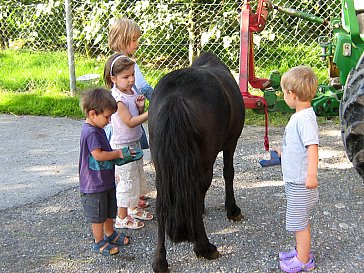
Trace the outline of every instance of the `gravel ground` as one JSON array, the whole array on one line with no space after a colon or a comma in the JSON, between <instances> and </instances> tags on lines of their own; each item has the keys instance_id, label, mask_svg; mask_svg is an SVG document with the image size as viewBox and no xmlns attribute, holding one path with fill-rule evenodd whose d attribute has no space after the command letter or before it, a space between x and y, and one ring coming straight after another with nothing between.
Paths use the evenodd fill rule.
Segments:
<instances>
[{"instance_id":1,"label":"gravel ground","mask_svg":"<svg viewBox=\"0 0 364 273\"><path fill-rule=\"evenodd\" d=\"M53 124L57 122L72 127L70 138L69 147L73 157L66 155L73 166L64 166L68 170L75 170L76 174L71 174L49 160L49 170L59 169L60 175L50 175L54 183L69 179L71 183L55 193L49 183L37 185L53 193L49 196L45 195L32 199L30 191L28 205L22 201L17 205L1 207L0 246L0 272L152 272L151 263L156 242L156 224L155 220L146 223L146 227L140 230L126 232L132 237L132 241L122 254L111 257L93 254L90 248L92 239L90 226L84 222L77 184L74 180L77 178L78 138L74 132L78 132L80 122L67 119L55 119L41 117L41 121L51 130ZM218 157L215 164L214 177L206 199L206 211L204 218L207 233L211 242L217 246L222 257L213 261L196 258L189 243L173 244L167 240L167 258L172 272L280 272L277 255L278 251L292 247L294 243L293 235L285 231L284 221L285 211L285 202L283 182L279 166L263 168L258 165L258 160L270 157L263 147L264 127L246 126L240 139L235 156L235 191L237 202L246 217L244 221L234 223L227 220L224 209L224 190L222 176L222 157ZM321 141L319 169L320 191L320 203L315 211L312 224L313 250L316 256L317 268L314 272L363 272L364 262L364 183L345 156L337 124L327 124L320 126ZM144 167L147 175L151 208L153 212L156 193L154 189L154 168L148 160ZM284 127L270 128L270 138L271 146L279 145ZM17 173L21 165L13 164L13 170L8 165L6 169L1 168L1 176L5 177L5 172ZM28 165L37 165L36 158L28 157ZM3 151L15 149L8 142ZM29 128L37 125L27 121ZM62 138L67 139L67 132L63 132ZM2 187L1 192L2 196L6 196ZM43 145L39 145L37 149L42 149ZM4 136L3 127L0 132Z\"/></svg>"}]
</instances>

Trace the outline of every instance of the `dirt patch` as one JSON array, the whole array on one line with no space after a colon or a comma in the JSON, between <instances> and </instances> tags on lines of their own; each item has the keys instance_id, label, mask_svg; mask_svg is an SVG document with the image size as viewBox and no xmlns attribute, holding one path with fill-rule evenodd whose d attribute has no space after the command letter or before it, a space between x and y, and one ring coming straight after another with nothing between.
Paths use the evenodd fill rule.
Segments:
<instances>
[{"instance_id":1,"label":"dirt patch","mask_svg":"<svg viewBox=\"0 0 364 273\"><path fill-rule=\"evenodd\" d=\"M82 121L63 118L5 115L0 115L0 136L2 144L0 150L1 169L0 186L0 209L5 209L31 203L31 202L44 199L53 195L63 190L75 186L78 182L78 169L79 138Z\"/></svg>"},{"instance_id":2,"label":"dirt patch","mask_svg":"<svg viewBox=\"0 0 364 273\"><path fill-rule=\"evenodd\" d=\"M111 258L93 254L90 249L92 238L89 224L85 224L78 191L78 141L82 122L65 118L33 117L20 117L0 114L1 157L2 161L0 187L0 218L1 272L152 272L151 262L156 241L156 220L146 223L146 228L127 232L132 238L132 244L126 247L124 253ZM294 242L292 234L286 232L284 227L285 199L280 166L261 168L257 161L269 158L269 153L264 151L263 140L264 128L259 126L246 126L239 141L235 156L235 193L237 202L245 216L245 221L234 223L227 221L224 209L224 183L222 177L222 156L218 156L215 164L213 181L206 198L206 213L204 217L206 231L211 242L217 246L222 256L217 260L211 261L195 258L191 244L185 243L174 245L167 240L167 258L172 272L280 272L277 257L278 251L292 247ZM329 123L320 126L320 159L319 163L320 203L314 213L312 234L313 238L313 250L317 258L317 272L361 272L364 261L364 183L345 156L338 125ZM154 167L148 160L145 164L152 212L155 206ZM284 127L272 127L269 132L271 147L280 145Z\"/></svg>"}]
</instances>

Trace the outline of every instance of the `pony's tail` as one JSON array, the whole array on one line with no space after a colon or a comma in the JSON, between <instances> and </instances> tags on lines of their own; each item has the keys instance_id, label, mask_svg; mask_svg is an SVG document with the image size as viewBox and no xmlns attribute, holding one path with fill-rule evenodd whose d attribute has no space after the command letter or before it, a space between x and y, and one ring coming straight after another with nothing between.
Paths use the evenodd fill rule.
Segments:
<instances>
[{"instance_id":1,"label":"pony's tail","mask_svg":"<svg viewBox=\"0 0 364 273\"><path fill-rule=\"evenodd\" d=\"M167 104L161 106L159 110L160 115L153 129L153 159L156 170L157 206L156 210L158 219L164 222L167 234L170 238L172 242L177 242L186 241L195 242L197 238L197 230L202 229L198 226L201 222L202 210L201 203L202 167L198 145L201 138L190 119L195 115L190 110L184 100L176 97L177 98L169 100Z\"/></svg>"}]
</instances>

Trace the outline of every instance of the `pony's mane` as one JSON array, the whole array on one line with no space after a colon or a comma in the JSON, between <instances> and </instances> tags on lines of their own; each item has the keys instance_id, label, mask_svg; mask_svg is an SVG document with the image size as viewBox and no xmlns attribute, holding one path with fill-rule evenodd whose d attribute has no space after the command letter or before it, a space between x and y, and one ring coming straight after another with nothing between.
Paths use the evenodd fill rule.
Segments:
<instances>
[{"instance_id":1,"label":"pony's mane","mask_svg":"<svg viewBox=\"0 0 364 273\"><path fill-rule=\"evenodd\" d=\"M223 67L228 71L230 72L229 68L220 60L217 56L210 52L203 52L193 61L192 66L192 67L201 66L219 67Z\"/></svg>"}]
</instances>

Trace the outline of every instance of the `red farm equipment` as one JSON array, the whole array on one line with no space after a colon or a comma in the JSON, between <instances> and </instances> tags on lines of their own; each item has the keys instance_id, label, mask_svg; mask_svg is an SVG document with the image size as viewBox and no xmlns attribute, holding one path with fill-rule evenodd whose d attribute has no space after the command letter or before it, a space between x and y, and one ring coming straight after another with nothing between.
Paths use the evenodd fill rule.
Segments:
<instances>
[{"instance_id":1,"label":"red farm equipment","mask_svg":"<svg viewBox=\"0 0 364 273\"><path fill-rule=\"evenodd\" d=\"M257 78L254 69L253 33L261 32L264 28L270 11L275 9L288 15L298 17L316 23L328 25L333 32L330 41L326 38L320 39L322 50L321 59L328 59L330 78L340 79L338 83L334 85L320 84L312 104L317 116L340 116L342 139L349 159L353 164L358 173L364 178L364 53L364 0L342 0L341 17L332 19L328 21L317 16L289 8L276 6L268 0L257 0L256 13L253 13L249 0L245 0L240 7L240 53L239 84L246 108L253 109L256 113L265 113L266 123L265 148L269 150L267 122L269 112L275 111L288 112L293 111L276 95L280 90L280 76L278 72L272 72L269 78ZM252 95L248 89L248 82L252 88L263 90L263 96Z\"/></svg>"}]
</instances>

